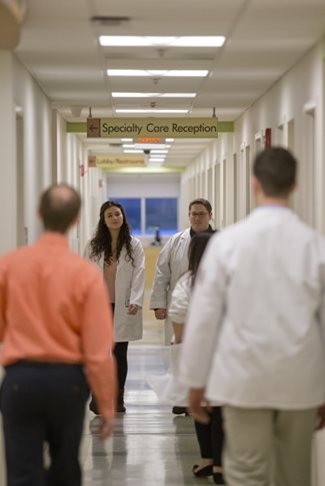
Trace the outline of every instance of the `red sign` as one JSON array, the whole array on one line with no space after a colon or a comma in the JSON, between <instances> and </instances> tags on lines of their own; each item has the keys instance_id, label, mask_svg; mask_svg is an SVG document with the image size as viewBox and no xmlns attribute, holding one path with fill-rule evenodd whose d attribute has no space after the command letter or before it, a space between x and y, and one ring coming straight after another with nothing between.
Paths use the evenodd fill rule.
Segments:
<instances>
[{"instance_id":1,"label":"red sign","mask_svg":"<svg viewBox=\"0 0 325 486\"><path fill-rule=\"evenodd\" d=\"M266 128L265 131L265 148L270 148L271 146L271 128Z\"/></svg>"},{"instance_id":2,"label":"red sign","mask_svg":"<svg viewBox=\"0 0 325 486\"><path fill-rule=\"evenodd\" d=\"M85 173L85 166L86 165L82 164L80 166L80 176L83 177Z\"/></svg>"},{"instance_id":3,"label":"red sign","mask_svg":"<svg viewBox=\"0 0 325 486\"><path fill-rule=\"evenodd\" d=\"M165 143L165 139L160 138L156 138L146 137L144 138L139 138L135 139L135 143L153 144L157 143L158 144Z\"/></svg>"}]
</instances>

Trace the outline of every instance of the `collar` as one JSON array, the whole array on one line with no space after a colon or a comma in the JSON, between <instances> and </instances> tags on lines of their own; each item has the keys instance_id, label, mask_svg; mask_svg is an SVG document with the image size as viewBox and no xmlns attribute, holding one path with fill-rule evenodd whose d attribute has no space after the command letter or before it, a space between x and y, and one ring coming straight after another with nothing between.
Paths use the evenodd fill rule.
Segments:
<instances>
[{"instance_id":1,"label":"collar","mask_svg":"<svg viewBox=\"0 0 325 486\"><path fill-rule=\"evenodd\" d=\"M216 231L211 227L210 223L208 229L202 232L207 233L213 233ZM196 234L197 234L192 228L191 226L190 230L190 234L191 238Z\"/></svg>"},{"instance_id":2,"label":"collar","mask_svg":"<svg viewBox=\"0 0 325 486\"><path fill-rule=\"evenodd\" d=\"M52 245L69 247L68 239L66 235L57 232L49 231L45 231L41 236L38 241L39 244L46 245Z\"/></svg>"}]
</instances>

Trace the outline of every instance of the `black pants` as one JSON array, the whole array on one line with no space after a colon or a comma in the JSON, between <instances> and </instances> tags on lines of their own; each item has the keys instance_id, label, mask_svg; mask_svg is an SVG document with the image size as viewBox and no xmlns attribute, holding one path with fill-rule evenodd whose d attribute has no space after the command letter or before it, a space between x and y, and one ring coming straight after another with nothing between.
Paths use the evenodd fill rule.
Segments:
<instances>
[{"instance_id":1,"label":"black pants","mask_svg":"<svg viewBox=\"0 0 325 486\"><path fill-rule=\"evenodd\" d=\"M194 421L196 433L199 444L202 459L203 458L208 459L213 458L213 465L216 466L221 467L222 463L222 451L224 439L223 429L222 424L222 420L221 407L213 407L211 415L211 421L207 424L202 424L198 422Z\"/></svg>"},{"instance_id":2,"label":"black pants","mask_svg":"<svg viewBox=\"0 0 325 486\"><path fill-rule=\"evenodd\" d=\"M115 357L117 370L118 388L120 390L124 390L128 369L127 353L128 349L128 342L116 342L113 353Z\"/></svg>"},{"instance_id":3,"label":"black pants","mask_svg":"<svg viewBox=\"0 0 325 486\"><path fill-rule=\"evenodd\" d=\"M123 390L125 386L126 379L128 370L127 353L128 349L128 342L116 342L113 352L116 362L117 373L118 387L119 390ZM115 311L115 303L111 303L113 316Z\"/></svg>"},{"instance_id":4,"label":"black pants","mask_svg":"<svg viewBox=\"0 0 325 486\"><path fill-rule=\"evenodd\" d=\"M1 389L0 405L3 418L3 423L7 471L7 486L81 486L81 470L78 457L83 425L85 406L89 394L89 390L85 377L82 366L78 365L20 362L6 368L6 373ZM46 470L43 461L43 450L45 441L49 444L49 450L51 461L50 467Z\"/></svg>"}]
</instances>

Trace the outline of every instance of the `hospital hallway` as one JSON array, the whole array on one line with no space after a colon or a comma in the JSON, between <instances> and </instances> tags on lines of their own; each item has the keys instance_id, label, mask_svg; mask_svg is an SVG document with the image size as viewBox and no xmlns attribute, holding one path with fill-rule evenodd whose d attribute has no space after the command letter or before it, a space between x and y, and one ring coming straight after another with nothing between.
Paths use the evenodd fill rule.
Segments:
<instances>
[{"instance_id":1,"label":"hospital hallway","mask_svg":"<svg viewBox=\"0 0 325 486\"><path fill-rule=\"evenodd\" d=\"M96 424L99 420L89 411L86 420L81 455L84 473L84 486L104 486L108 485L119 486L143 486L164 485L173 486L202 484L202 480L194 478L191 471L193 465L197 462L199 455L192 421L190 417L172 415L171 406L160 405L154 393L148 386L146 382L146 377L156 374L163 374L167 367L168 357L168 346L135 344L130 346L129 357L129 374L127 382L126 403L127 412L123 414L117 414L116 427L113 439L109 440L104 444L98 440L96 433ZM203 484L212 484L212 480L203 480Z\"/></svg>"},{"instance_id":2,"label":"hospital hallway","mask_svg":"<svg viewBox=\"0 0 325 486\"><path fill-rule=\"evenodd\" d=\"M153 312L148 310L149 289L146 289L144 315L144 333L142 341L130 343L128 355L129 359L129 368L126 386L125 402L127 410L125 414L117 414L114 437L103 443L98 440L98 418L91 412L87 410L81 453L84 476L84 486L104 486L108 485L119 486L138 486L169 485L167 486L202 484L202 480L194 478L191 471L199 458L199 454L192 419L183 415L172 415L171 406L160 404L155 394L146 382L148 378L165 373L168 368L169 356L169 346L163 345L164 335L162 322L154 319ZM204 481L204 484L212 484L212 479Z\"/></svg>"}]
</instances>

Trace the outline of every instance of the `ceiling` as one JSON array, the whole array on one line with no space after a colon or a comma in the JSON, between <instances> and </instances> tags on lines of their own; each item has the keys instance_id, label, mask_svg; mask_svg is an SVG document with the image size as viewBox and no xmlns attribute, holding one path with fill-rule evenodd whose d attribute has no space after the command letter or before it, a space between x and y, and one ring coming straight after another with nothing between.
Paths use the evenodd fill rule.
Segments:
<instances>
[{"instance_id":1,"label":"ceiling","mask_svg":"<svg viewBox=\"0 0 325 486\"><path fill-rule=\"evenodd\" d=\"M17 56L31 73L51 101L67 121L86 121L90 106L94 117L118 116L114 110L122 108L150 108L154 102L157 108L185 108L189 110L188 116L211 117L214 106L216 115L222 121L235 120L256 100L261 96L325 34L325 0L225 0L55 0L29 0L20 43L16 50ZM222 35L227 38L222 48L208 48L100 47L98 40L99 35L210 36ZM109 69L202 69L210 71L205 78L180 78L108 77L105 71ZM174 141L164 164L168 166L187 166L206 146L208 139L189 140ZM189 92L198 94L193 99L163 98L112 98L111 92L177 92ZM91 140L90 149L95 153L121 152L121 148L115 145L120 140ZM97 17L110 17L105 21L93 20Z\"/></svg>"}]
</instances>

